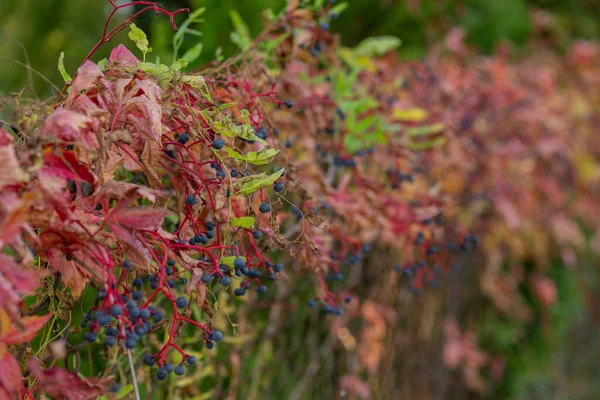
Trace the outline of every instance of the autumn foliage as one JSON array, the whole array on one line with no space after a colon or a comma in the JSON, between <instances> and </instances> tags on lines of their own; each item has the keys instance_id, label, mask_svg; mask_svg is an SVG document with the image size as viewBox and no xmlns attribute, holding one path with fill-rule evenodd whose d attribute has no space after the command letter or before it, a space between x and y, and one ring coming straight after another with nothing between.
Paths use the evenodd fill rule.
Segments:
<instances>
[{"instance_id":1,"label":"autumn foliage","mask_svg":"<svg viewBox=\"0 0 600 400\"><path fill-rule=\"evenodd\" d=\"M598 178L591 111L600 99L580 89L599 84L596 48L576 47L567 65L554 59L539 71L531 65L512 67L503 56L465 67L457 55L419 65L406 64L390 53L397 45L394 38L370 38L354 49L342 48L327 27L335 9L297 6L293 1L280 15L267 18L265 29L254 41L238 26L235 38L240 54L184 74L188 54L171 65L148 62L150 47L144 33L128 22L102 34L108 40L126 27L141 56L119 44L107 60L92 63L93 50L52 105L16 103L14 133L0 127L0 244L4 250L0 258L0 398L30 398L41 391L56 398L90 399L115 388L115 382L130 382L140 366L161 382L175 366L175 374L196 364L196 353L210 350L224 335L210 322L216 307L213 292L225 291L228 297L259 296L277 288L277 280L314 279L316 285L310 305L346 324L355 317L379 329L363 333L364 346L383 339L386 324L380 321L379 306L369 300L366 314L359 313L353 299L358 291L342 284L352 266L370 260L370 268L385 269L414 295L439 286L453 273L453 257L477 247L481 235L487 263L480 269L482 289L502 311L527 318L530 311L520 303L517 288L524 276L516 266L500 277L500 265L532 258L538 266L530 281L548 307L553 303L552 284L544 275L544 261L555 246L567 264L574 264L576 250L585 241L577 221L583 217L594 230L600 222L587 216L598 199ZM480 358L474 370L464 367L473 389L484 391L477 374L486 364L472 337L462 341L456 324L448 322L447 364L455 368L468 362L464 347ZM94 343L114 365L94 377L82 377L63 360ZM363 347L361 359L369 373L376 373L383 350ZM82 308L85 291L94 291L95 302L80 321L71 321L71 309ZM68 335L82 333L89 344L72 344ZM185 334L197 338L189 348L180 343ZM394 260L392 265L377 262L379 253ZM146 1L148 9L174 16ZM354 380L346 378L344 385L363 388ZM571 68L563 83L561 68Z\"/></svg>"}]
</instances>

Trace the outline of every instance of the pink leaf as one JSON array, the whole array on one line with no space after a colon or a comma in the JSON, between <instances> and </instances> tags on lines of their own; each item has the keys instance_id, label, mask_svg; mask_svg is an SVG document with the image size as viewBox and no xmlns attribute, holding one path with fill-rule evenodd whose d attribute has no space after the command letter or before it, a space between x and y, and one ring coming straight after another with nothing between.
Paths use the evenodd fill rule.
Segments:
<instances>
[{"instance_id":1,"label":"pink leaf","mask_svg":"<svg viewBox=\"0 0 600 400\"><path fill-rule=\"evenodd\" d=\"M112 50L108 60L110 64L111 63L118 64L119 67L130 68L134 68L137 66L138 60L131 51L129 51L124 45L120 44Z\"/></svg>"},{"instance_id":2,"label":"pink leaf","mask_svg":"<svg viewBox=\"0 0 600 400\"><path fill-rule=\"evenodd\" d=\"M11 397L0 397L3 399L16 399L20 398L21 391L23 390L22 378L20 368L18 363L14 356L8 352L6 348L2 347L0 351L4 353L0 361L0 396L8 394Z\"/></svg>"}]
</instances>

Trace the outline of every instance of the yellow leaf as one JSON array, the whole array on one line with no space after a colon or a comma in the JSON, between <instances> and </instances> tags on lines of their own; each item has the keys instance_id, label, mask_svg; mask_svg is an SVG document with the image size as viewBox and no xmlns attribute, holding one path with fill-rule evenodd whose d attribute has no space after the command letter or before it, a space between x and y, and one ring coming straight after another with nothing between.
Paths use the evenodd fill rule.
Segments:
<instances>
[{"instance_id":1,"label":"yellow leaf","mask_svg":"<svg viewBox=\"0 0 600 400\"><path fill-rule=\"evenodd\" d=\"M424 109L414 107L416 108L400 109L395 109L392 114L393 118L402 121L416 122L420 122L424 120L428 117L428 112Z\"/></svg>"}]
</instances>

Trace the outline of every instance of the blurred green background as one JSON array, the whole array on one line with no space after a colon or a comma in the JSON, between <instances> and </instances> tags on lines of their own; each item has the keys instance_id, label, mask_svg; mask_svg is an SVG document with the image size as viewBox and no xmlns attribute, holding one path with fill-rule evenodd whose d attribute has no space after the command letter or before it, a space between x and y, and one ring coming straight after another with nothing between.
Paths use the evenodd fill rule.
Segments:
<instances>
[{"instance_id":1,"label":"blurred green background","mask_svg":"<svg viewBox=\"0 0 600 400\"><path fill-rule=\"evenodd\" d=\"M479 319L474 326L483 326L478 339L487 350L507 356L506 376L493 393L493 398L536 399L594 399L594 393L600 393L600 375L596 361L600 356L599 319L594 300L599 295L597 271L591 253L581 267L582 274L572 274L558 261L549 273L558 283L558 303L549 315L542 315L527 324L501 317L481 294L462 295L478 285L474 269L466 268L440 292L427 293L421 298L406 297L390 280L388 271L366 267L354 272L364 282L352 288L362 297L380 300L395 307L394 319L386 322L387 329L405 333L401 338L388 338L381 376L371 377L369 384L392 398L421 399L425 393L439 399L468 399L473 395L458 383L457 374L444 368L440 359L444 340L441 325L445 315L469 315L476 309ZM227 335L224 344L211 353L197 349L205 368L194 376L199 392L188 398L273 399L329 399L346 398L336 385L341 376L353 373L358 362L346 343L329 335L326 318L308 309L305 304L315 286L308 278L285 282L262 303L240 305L235 298L236 308L223 299L224 308L215 323L227 332L230 318L237 323L240 336ZM551 46L561 53L578 38L596 39L600 37L600 0L350 0L350 6L332 25L332 31L341 35L343 44L354 45L369 36L394 35L402 38L401 55L404 59L419 59L453 27L462 25L470 43L483 54L491 54L500 42L507 40L523 53L528 53L528 41L535 30L534 12L554 18ZM103 0L0 0L0 95L16 92L27 86L30 79L22 63L30 65L60 87L63 81L56 66L60 53L65 51L65 66L71 75L99 38L111 7ZM191 68L213 60L218 48L226 57L237 50L228 37L232 27L228 10L237 9L255 35L261 30L261 14L267 7L279 12L285 0L165 0L160 3L167 9L205 7L202 41L204 45L202 56ZM147 13L135 22L148 33L154 51L150 56L171 62L173 32L165 17ZM33 75L34 90L42 99L52 94L50 85ZM82 372L97 372L102 362L90 352L88 362L83 359ZM421 329L423 314L433 321L432 336L424 338ZM112 45L106 45L93 57L96 61L107 56ZM127 9L116 17L122 21L135 10ZM129 41L123 32L114 43ZM148 385L141 388L146 394L157 389ZM477 264L477 260L462 260L468 266ZM90 301L94 296L91 287L85 297ZM192 347L195 339L191 335L186 346ZM183 52L195 42L185 42ZM547 330L548 318L555 329ZM178 15L178 23L186 17ZM81 338L73 336L74 344Z\"/></svg>"},{"instance_id":2,"label":"blurred green background","mask_svg":"<svg viewBox=\"0 0 600 400\"><path fill-rule=\"evenodd\" d=\"M470 42L486 53L491 53L499 42L506 39L519 46L525 45L532 30L531 11L535 9L551 12L556 20L554 36L560 45L566 45L575 38L596 38L600 36L600 0L352 0L349 7L332 25L332 31L341 34L343 43L350 46L369 36L394 35L404 40L400 52L407 60L425 56L430 44L437 42L454 26L459 25L465 28ZM112 7L104 0L5 0L0 2L0 92L5 94L21 90L28 82L27 70L13 61L27 63L59 86L62 82L56 66L61 51L65 51L65 66L71 74L100 37L105 19ZM220 47L225 57L236 50L229 37L232 27L228 10L236 9L248 24L253 35L257 34L262 27L261 14L267 7L278 12L284 6L285 0L166 0L159 3L168 9L206 7L205 21L202 40L204 47L202 56L195 64L199 65L214 59L215 51ZM171 42L173 33L165 16L156 17L151 11L137 19L137 24L150 34L155 56L170 62L172 53ZM50 93L49 85L34 75L34 87L42 98ZM110 45L105 45L95 56L96 61L107 56ZM122 20L132 13L131 7L118 14L116 20ZM122 32L115 42L127 41L126 34ZM180 21L185 18L181 13L175 20ZM184 48L191 46L189 42L184 44Z\"/></svg>"}]
</instances>

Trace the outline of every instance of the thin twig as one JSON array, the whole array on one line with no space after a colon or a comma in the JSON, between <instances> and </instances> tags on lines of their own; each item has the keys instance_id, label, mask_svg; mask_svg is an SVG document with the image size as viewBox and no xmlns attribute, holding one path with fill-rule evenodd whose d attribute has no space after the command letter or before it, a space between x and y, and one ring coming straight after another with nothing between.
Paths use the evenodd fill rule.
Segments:
<instances>
[{"instance_id":1,"label":"thin twig","mask_svg":"<svg viewBox=\"0 0 600 400\"><path fill-rule=\"evenodd\" d=\"M127 351L130 369L131 371L132 378L136 400L141 400L138 387L133 360L132 354L130 349L127 350Z\"/></svg>"}]
</instances>

